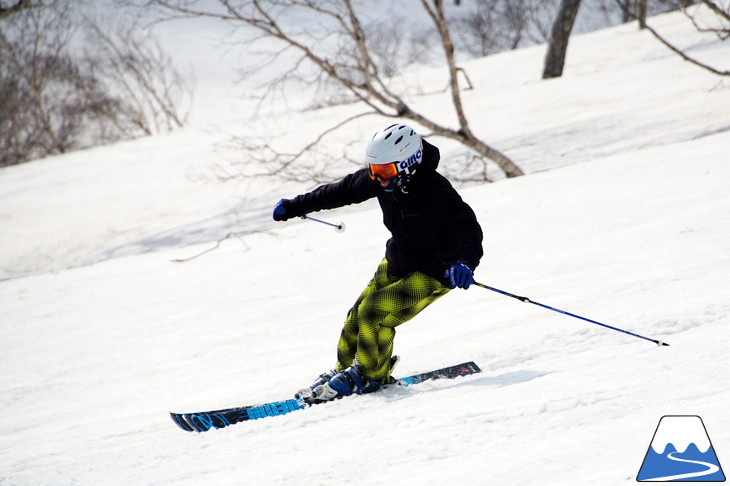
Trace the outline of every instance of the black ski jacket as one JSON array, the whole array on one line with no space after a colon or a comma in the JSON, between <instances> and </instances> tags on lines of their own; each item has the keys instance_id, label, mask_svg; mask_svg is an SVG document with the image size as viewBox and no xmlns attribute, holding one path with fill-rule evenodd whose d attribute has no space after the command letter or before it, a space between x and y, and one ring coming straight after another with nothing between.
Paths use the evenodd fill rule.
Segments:
<instances>
[{"instance_id":1,"label":"black ski jacket","mask_svg":"<svg viewBox=\"0 0 730 486\"><path fill-rule=\"evenodd\" d=\"M477 267L483 254L482 243L483 234L474 212L463 200L447 179L436 171L440 158L439 149L423 140L423 160L405 186L390 193L384 191L379 182L370 178L368 169L364 168L348 175L338 182L321 186L311 192L296 197L289 202L293 216L303 216L311 212L359 203L377 196L383 215L383 222L392 235L386 245L386 256L392 273L400 277L417 270L447 283L444 275L448 267L460 259L468 260L468 266L473 270Z\"/></svg>"}]
</instances>

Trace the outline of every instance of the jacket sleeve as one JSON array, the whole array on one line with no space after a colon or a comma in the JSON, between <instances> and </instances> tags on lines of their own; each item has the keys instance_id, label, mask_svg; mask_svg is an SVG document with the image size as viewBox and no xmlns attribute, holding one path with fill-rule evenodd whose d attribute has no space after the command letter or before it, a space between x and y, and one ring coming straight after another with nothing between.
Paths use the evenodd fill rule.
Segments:
<instances>
[{"instance_id":1,"label":"jacket sleeve","mask_svg":"<svg viewBox=\"0 0 730 486\"><path fill-rule=\"evenodd\" d=\"M454 252L456 259L464 259L468 261L470 267L473 271L478 266L483 255L483 233L480 225L473 210L461 197L448 181L441 179L443 185L439 191L442 195L437 204L436 210L455 236L456 247Z\"/></svg>"},{"instance_id":2,"label":"jacket sleeve","mask_svg":"<svg viewBox=\"0 0 730 486\"><path fill-rule=\"evenodd\" d=\"M367 170L363 168L346 176L338 182L323 185L308 193L300 195L291 200L291 204L294 215L300 217L312 212L328 209L333 209L347 205L360 203L376 196L378 187L377 182L370 179Z\"/></svg>"}]
</instances>

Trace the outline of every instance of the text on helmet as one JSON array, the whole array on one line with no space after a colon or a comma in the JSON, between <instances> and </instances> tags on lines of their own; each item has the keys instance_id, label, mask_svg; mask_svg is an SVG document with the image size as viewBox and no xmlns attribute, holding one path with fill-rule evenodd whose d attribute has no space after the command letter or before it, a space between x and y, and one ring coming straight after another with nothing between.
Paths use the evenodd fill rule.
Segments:
<instances>
[{"instance_id":1,"label":"text on helmet","mask_svg":"<svg viewBox=\"0 0 730 486\"><path fill-rule=\"evenodd\" d=\"M419 162L422 156L422 149L420 149L411 156L405 160L400 162L399 167L400 170L403 170Z\"/></svg>"}]
</instances>

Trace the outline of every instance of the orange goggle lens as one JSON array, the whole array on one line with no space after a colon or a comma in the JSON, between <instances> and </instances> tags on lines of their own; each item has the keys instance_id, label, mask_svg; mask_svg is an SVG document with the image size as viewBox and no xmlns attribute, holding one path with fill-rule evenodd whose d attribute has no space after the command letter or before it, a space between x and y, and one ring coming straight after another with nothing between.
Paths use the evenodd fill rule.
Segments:
<instances>
[{"instance_id":1,"label":"orange goggle lens","mask_svg":"<svg viewBox=\"0 0 730 486\"><path fill-rule=\"evenodd\" d=\"M376 177L382 180L388 180L394 177L398 174L397 164L395 163L381 164L368 164L369 168L370 174L371 179L375 180Z\"/></svg>"}]
</instances>

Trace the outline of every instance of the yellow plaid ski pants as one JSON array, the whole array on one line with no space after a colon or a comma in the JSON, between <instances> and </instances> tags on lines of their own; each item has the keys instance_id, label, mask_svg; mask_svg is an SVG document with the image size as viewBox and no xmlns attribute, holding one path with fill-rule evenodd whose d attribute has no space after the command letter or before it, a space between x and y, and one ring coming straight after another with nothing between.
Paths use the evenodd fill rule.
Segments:
<instances>
[{"instance_id":1,"label":"yellow plaid ski pants","mask_svg":"<svg viewBox=\"0 0 730 486\"><path fill-rule=\"evenodd\" d=\"M338 358L337 371L341 371L351 365L356 356L364 375L371 379L382 381L388 380L390 373L390 364L396 327L408 321L433 302L451 290L434 278L420 272L415 272L399 278L390 273L387 259L383 259L373 277L348 313L338 344Z\"/></svg>"}]
</instances>

